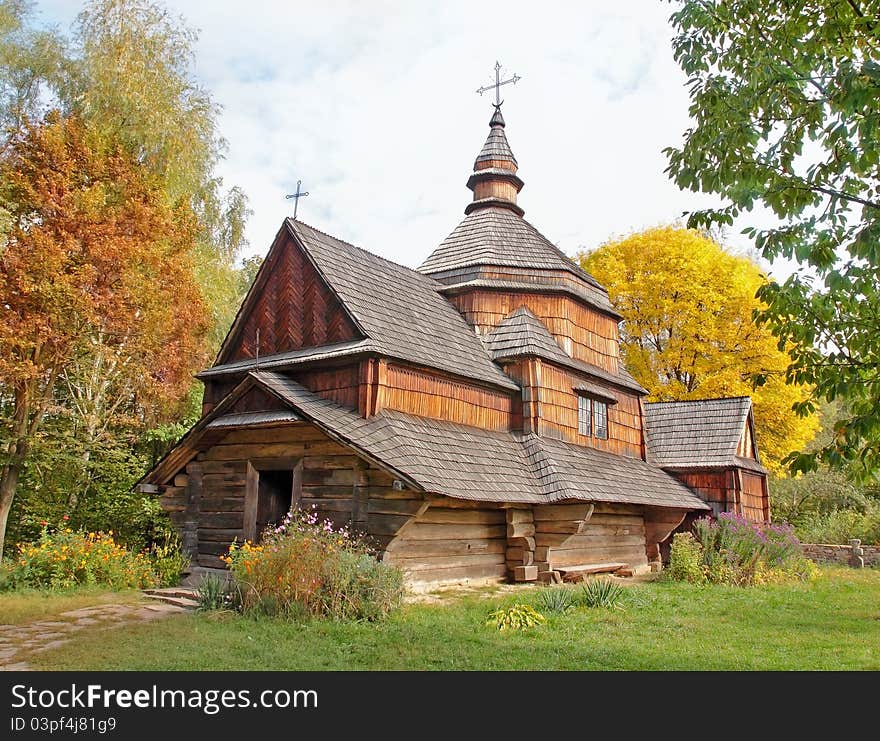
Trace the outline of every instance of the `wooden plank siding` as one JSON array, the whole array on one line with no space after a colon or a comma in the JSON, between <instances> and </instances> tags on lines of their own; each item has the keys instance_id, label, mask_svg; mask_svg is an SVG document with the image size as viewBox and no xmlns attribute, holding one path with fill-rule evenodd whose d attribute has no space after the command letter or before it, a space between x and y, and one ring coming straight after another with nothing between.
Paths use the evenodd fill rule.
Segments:
<instances>
[{"instance_id":1,"label":"wooden plank siding","mask_svg":"<svg viewBox=\"0 0 880 741\"><path fill-rule=\"evenodd\" d=\"M188 551L199 566L224 567L220 558L234 539L245 539L245 506L249 470L294 469L301 463L299 488L301 492L300 507L314 507L320 518L362 530L382 550L398 531L426 506L421 492L395 488L392 476L385 471L363 460L308 423L288 423L284 425L232 430L187 465L186 472L174 478L183 485L167 488L160 501L184 535Z\"/></svg>"},{"instance_id":2,"label":"wooden plank siding","mask_svg":"<svg viewBox=\"0 0 880 741\"><path fill-rule=\"evenodd\" d=\"M729 497L731 486L731 475L729 471L723 470L708 470L704 471L677 471L671 472L675 477L695 492L712 507L713 514L717 515L721 512L727 510L730 502Z\"/></svg>"},{"instance_id":3,"label":"wooden plank siding","mask_svg":"<svg viewBox=\"0 0 880 741\"><path fill-rule=\"evenodd\" d=\"M583 378L570 371L556 367L548 362L529 358L507 367L506 372L523 386L523 416L530 429L538 434L638 459L643 457L643 431L641 409L638 396L613 387L595 379L589 380L593 385L607 390L609 394L618 399L618 403L608 405L608 438L604 439L578 434L578 395L573 388L583 382Z\"/></svg>"},{"instance_id":4,"label":"wooden plank siding","mask_svg":"<svg viewBox=\"0 0 880 741\"><path fill-rule=\"evenodd\" d=\"M317 395L353 410L358 408L359 378L360 368L358 362L334 368L298 372L293 376L296 381Z\"/></svg>"},{"instance_id":5,"label":"wooden plank siding","mask_svg":"<svg viewBox=\"0 0 880 741\"><path fill-rule=\"evenodd\" d=\"M616 320L564 294L513 293L482 290L476 290L448 297L469 323L476 328L479 334L487 334L507 316L521 306L525 306L543 322L551 334L567 353L574 358L597 366L613 374L618 374L619 352L619 334Z\"/></svg>"},{"instance_id":6,"label":"wooden plank siding","mask_svg":"<svg viewBox=\"0 0 880 741\"><path fill-rule=\"evenodd\" d=\"M535 558L539 571L612 562L625 563L636 571L645 571L648 567L644 506L603 503L596 503L592 513L575 533L569 525L575 521L568 512L583 512L584 503L572 503L567 505L553 505L552 517L545 517L541 510L550 509L542 505L535 506Z\"/></svg>"},{"instance_id":7,"label":"wooden plank siding","mask_svg":"<svg viewBox=\"0 0 880 741\"><path fill-rule=\"evenodd\" d=\"M228 362L255 357L258 349L260 357L297 349L341 342L361 336L338 300L299 247L287 236L285 243L271 255L271 262L263 266L250 295L255 295L245 321L235 329L236 335L225 348L219 362ZM256 341L259 330L259 349Z\"/></svg>"},{"instance_id":8,"label":"wooden plank siding","mask_svg":"<svg viewBox=\"0 0 880 741\"><path fill-rule=\"evenodd\" d=\"M756 458L751 428L748 423L744 426L743 431L737 446L736 455L740 457L752 459Z\"/></svg>"},{"instance_id":9,"label":"wooden plank siding","mask_svg":"<svg viewBox=\"0 0 880 741\"><path fill-rule=\"evenodd\" d=\"M408 584L413 586L488 583L505 581L507 574L506 554L507 542L507 530L505 510L494 504L451 499L443 497L429 497L427 509L412 520L388 546L383 559L404 569Z\"/></svg>"},{"instance_id":10,"label":"wooden plank siding","mask_svg":"<svg viewBox=\"0 0 880 741\"><path fill-rule=\"evenodd\" d=\"M759 474L746 471L740 471L742 487L740 498L741 514L746 518L755 522L764 522L769 520L769 503L766 495L765 478Z\"/></svg>"},{"instance_id":11,"label":"wooden plank siding","mask_svg":"<svg viewBox=\"0 0 880 741\"><path fill-rule=\"evenodd\" d=\"M495 430L510 430L513 417L514 395L446 378L440 375L389 362L377 376L378 390L377 409L390 409L430 418Z\"/></svg>"}]
</instances>

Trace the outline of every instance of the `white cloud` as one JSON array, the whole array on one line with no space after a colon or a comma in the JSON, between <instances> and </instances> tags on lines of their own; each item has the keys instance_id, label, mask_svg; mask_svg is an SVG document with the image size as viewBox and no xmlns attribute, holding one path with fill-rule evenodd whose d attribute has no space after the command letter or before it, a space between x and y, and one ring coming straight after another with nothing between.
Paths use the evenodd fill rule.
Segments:
<instances>
[{"instance_id":1,"label":"white cloud","mask_svg":"<svg viewBox=\"0 0 880 741\"><path fill-rule=\"evenodd\" d=\"M292 204L284 198L301 178L310 195L300 203L299 216L313 226L406 265L417 266L458 223L472 194L464 186L488 130L491 95L477 96L475 88L492 80L495 58L523 80L503 89L508 135L526 184L519 201L529 220L568 254L644 227L677 219L683 211L713 204L709 197L679 191L666 175L662 148L678 144L688 124L685 78L671 57L670 5L652 0L620 0L614 3L576 2L350 2L330 0L320 3L224 0L170 0L167 4L200 31L196 73L223 107L219 129L230 145L220 171L227 185L240 185L249 196L254 214L247 230L252 253L264 254ZM80 3L48 0L38 3L44 18L68 25ZM749 245L734 228L728 241L743 250Z\"/></svg>"}]
</instances>

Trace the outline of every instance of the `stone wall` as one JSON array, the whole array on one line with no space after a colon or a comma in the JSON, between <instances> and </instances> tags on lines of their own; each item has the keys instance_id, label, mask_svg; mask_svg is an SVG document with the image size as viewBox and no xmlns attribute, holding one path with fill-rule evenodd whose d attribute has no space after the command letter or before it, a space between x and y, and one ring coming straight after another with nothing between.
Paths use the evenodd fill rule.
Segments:
<instances>
[{"instance_id":1,"label":"stone wall","mask_svg":"<svg viewBox=\"0 0 880 741\"><path fill-rule=\"evenodd\" d=\"M862 546L860 541L854 539L847 545L819 544L802 544L804 555L811 560L818 563L838 563L856 567L880 565L880 546Z\"/></svg>"}]
</instances>

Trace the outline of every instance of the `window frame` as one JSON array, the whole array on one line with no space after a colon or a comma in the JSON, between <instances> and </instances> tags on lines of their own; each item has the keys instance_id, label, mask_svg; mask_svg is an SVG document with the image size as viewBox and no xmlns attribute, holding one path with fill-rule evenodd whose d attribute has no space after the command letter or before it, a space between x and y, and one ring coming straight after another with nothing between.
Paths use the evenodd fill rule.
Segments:
<instances>
[{"instance_id":1,"label":"window frame","mask_svg":"<svg viewBox=\"0 0 880 741\"><path fill-rule=\"evenodd\" d=\"M609 436L609 432L608 403L598 399L593 399L591 404L593 412L593 425L592 423L593 436L597 439L607 440Z\"/></svg>"},{"instance_id":2,"label":"window frame","mask_svg":"<svg viewBox=\"0 0 880 741\"><path fill-rule=\"evenodd\" d=\"M578 435L591 438L593 430L593 399L587 395L583 394L577 394L578 400Z\"/></svg>"}]
</instances>

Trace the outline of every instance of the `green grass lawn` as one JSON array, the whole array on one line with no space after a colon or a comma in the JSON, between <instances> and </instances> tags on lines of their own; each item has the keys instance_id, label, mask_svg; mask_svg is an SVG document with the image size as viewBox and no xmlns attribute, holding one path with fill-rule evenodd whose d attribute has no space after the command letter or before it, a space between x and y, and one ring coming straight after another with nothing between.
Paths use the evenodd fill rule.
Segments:
<instances>
[{"instance_id":1,"label":"green grass lawn","mask_svg":"<svg viewBox=\"0 0 880 741\"><path fill-rule=\"evenodd\" d=\"M81 634L63 648L38 655L33 662L36 668L99 670L265 670L519 670L542 669L593 670L880 670L880 570L827 569L813 583L755 588L705 587L657 582L629 586L625 612L580 608L558 615L549 614L547 624L524 633L501 633L483 624L489 610L518 601L537 603L533 587L493 596L470 595L449 599L439 604L408 604L384 624L318 622L295 624L230 615L186 614L152 623Z\"/></svg>"}]
</instances>

